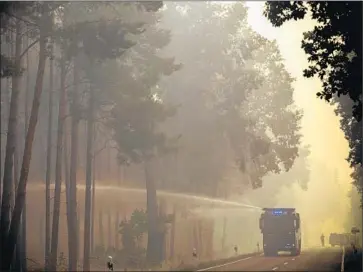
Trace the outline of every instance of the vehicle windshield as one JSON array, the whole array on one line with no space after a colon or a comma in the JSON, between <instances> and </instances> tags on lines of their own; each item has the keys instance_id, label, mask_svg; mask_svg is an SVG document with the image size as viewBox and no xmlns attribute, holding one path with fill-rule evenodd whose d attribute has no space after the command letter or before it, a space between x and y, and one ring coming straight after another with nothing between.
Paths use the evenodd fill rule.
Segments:
<instances>
[{"instance_id":1,"label":"vehicle windshield","mask_svg":"<svg viewBox=\"0 0 363 272\"><path fill-rule=\"evenodd\" d=\"M293 215L284 215L280 216L272 215L266 215L264 219L264 227L265 231L275 232L279 232L292 231L296 228L296 223L295 216Z\"/></svg>"}]
</instances>

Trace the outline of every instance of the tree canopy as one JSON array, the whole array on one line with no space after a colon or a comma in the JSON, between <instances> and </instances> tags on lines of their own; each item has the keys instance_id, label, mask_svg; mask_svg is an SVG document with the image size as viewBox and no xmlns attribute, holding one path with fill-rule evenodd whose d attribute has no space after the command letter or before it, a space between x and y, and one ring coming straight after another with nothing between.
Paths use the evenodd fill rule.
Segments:
<instances>
[{"instance_id":1,"label":"tree canopy","mask_svg":"<svg viewBox=\"0 0 363 272\"><path fill-rule=\"evenodd\" d=\"M350 151L349 155L347 159L355 171L352 176L356 185L361 192L363 183L362 182L359 174L362 161L362 134L361 136L362 105L362 2L316 2L312 1L304 2L294 1L296 2L267 2L265 8L264 14L274 26L278 27L287 21L303 19L310 14L312 19L316 20L317 24L314 29L305 33L302 42L302 47L308 56L309 67L304 70L304 77L308 77L318 76L322 82L323 86L323 90L316 93L319 97L338 105L336 112L341 118L341 127L349 143Z\"/></svg>"},{"instance_id":2,"label":"tree canopy","mask_svg":"<svg viewBox=\"0 0 363 272\"><path fill-rule=\"evenodd\" d=\"M353 115L359 122L362 117L362 103L361 99L362 79L362 27L361 23L362 19L362 2L319 2L311 1L305 2L295 1L293 2L267 2L265 8L264 14L274 26L281 26L285 21L302 19L309 13L311 13L311 18L317 21L317 24L312 31L304 32L304 38L302 42L302 47L308 56L308 60L310 64L308 68L304 70L304 76L308 77L317 76L320 78L323 84L323 91L317 93L318 96L329 101L333 98L334 94L341 95L348 95L353 102Z\"/></svg>"},{"instance_id":3,"label":"tree canopy","mask_svg":"<svg viewBox=\"0 0 363 272\"><path fill-rule=\"evenodd\" d=\"M290 169L296 156L300 137L299 132L301 112L294 106L292 97L293 91L291 85L293 80L285 69L276 44L265 39L251 29L247 22L247 8L242 2L224 6L217 3L202 3L178 4L167 3L170 18L165 18L165 24L173 24L173 36L171 52L183 63L183 69L169 80L159 83L165 91L164 99L180 106L175 119L165 126L165 130L182 132L181 149L178 155L179 164L183 171L185 186L203 191L208 188L210 194L215 195L218 187L230 187L224 179L227 173L237 167L247 176L238 182L256 188L262 186L262 177L269 172L277 172ZM192 39L194 43L184 43Z\"/></svg>"}]
</instances>

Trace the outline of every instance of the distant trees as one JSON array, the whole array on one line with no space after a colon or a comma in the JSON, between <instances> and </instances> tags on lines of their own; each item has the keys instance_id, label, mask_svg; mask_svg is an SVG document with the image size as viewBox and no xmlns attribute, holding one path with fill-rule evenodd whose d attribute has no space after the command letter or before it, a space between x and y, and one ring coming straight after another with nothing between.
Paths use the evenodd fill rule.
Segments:
<instances>
[{"instance_id":1,"label":"distant trees","mask_svg":"<svg viewBox=\"0 0 363 272\"><path fill-rule=\"evenodd\" d=\"M362 2L296 2L270 2L266 3L264 14L274 26L278 27L287 21L292 19L296 20L305 18L308 12L311 12L312 19L316 19L319 24L312 30L305 33L302 42L302 47L308 56L309 66L304 72L304 77L308 77L318 76L323 84L323 90L317 93L317 96L338 105L336 114L342 117L341 122L341 127L348 141L351 150L348 159L354 171L352 176L359 191L362 191L363 185L361 176L362 156L362 134L361 136L362 119L362 26L360 22L362 21ZM352 25L357 26L352 29Z\"/></svg>"},{"instance_id":2,"label":"distant trees","mask_svg":"<svg viewBox=\"0 0 363 272\"><path fill-rule=\"evenodd\" d=\"M293 80L285 70L276 44L268 41L251 29L247 22L247 9L243 3L224 5L213 3L168 4L169 17L166 22L174 25L173 30L172 51L183 64L183 69L170 81L163 81L159 84L168 91L164 93L164 100L179 105L176 117L165 125L164 131L182 132L180 143L181 148L177 153L176 163L181 175L175 183L176 187L191 191L215 196L224 195L223 191L230 186L224 178L238 167L244 175L238 182L256 188L262 186L262 177L271 172L280 173L282 164L286 171L290 169L297 155L300 138L299 132L301 112L294 107L292 96L293 92L291 85ZM183 43L192 39L193 43Z\"/></svg>"}]
</instances>

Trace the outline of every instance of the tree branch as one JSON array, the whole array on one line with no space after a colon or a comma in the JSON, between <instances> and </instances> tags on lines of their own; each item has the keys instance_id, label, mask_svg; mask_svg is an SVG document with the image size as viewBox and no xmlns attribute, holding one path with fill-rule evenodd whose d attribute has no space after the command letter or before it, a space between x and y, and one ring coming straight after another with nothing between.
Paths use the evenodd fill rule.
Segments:
<instances>
[{"instance_id":1,"label":"tree branch","mask_svg":"<svg viewBox=\"0 0 363 272\"><path fill-rule=\"evenodd\" d=\"M22 52L19 58L22 59L23 56L27 53L29 49L35 45L39 40L39 38L35 39L32 43L28 45L26 49Z\"/></svg>"},{"instance_id":2,"label":"tree branch","mask_svg":"<svg viewBox=\"0 0 363 272\"><path fill-rule=\"evenodd\" d=\"M29 25L37 26L37 24L33 22L28 21L11 13L7 11L5 11L3 12L11 18L12 17L19 20L24 22L25 23Z\"/></svg>"}]
</instances>

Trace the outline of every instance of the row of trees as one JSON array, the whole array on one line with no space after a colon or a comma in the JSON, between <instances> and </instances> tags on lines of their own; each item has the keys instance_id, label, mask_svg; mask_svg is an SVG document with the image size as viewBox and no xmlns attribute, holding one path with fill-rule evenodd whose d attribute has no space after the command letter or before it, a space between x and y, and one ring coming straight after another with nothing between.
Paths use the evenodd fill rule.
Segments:
<instances>
[{"instance_id":1,"label":"row of trees","mask_svg":"<svg viewBox=\"0 0 363 272\"><path fill-rule=\"evenodd\" d=\"M250 28L246 21L247 9L243 3L224 5L214 3L170 4L165 5L161 2L106 3L66 2L30 2L26 3L11 3L1 17L2 46L9 50L2 52L1 70L2 82L2 123L8 122L2 141L6 147L1 157L4 161L2 187L1 222L1 268L5 270L11 268L15 247L24 253L26 246L25 237L26 191L30 168L43 163L46 171L37 175L44 177L46 212L45 263L47 270L56 270L62 181L66 186L69 270L76 270L78 261L78 217L84 216L83 270L89 270L93 193L95 186L94 170L95 142L96 137L110 136L118 153L119 163L123 165L138 165L145 177L147 193L147 221L148 237L147 258L150 263L158 262L159 240L156 187L216 196L228 195L232 186L222 179L236 167L243 173L242 185L257 188L262 186L262 178L271 172L276 173L290 169L299 153L301 112L293 106L292 79L286 71L275 43L264 39ZM77 186L82 136L85 138L85 215L77 214ZM32 150L36 150L44 160L33 160ZM50 184L55 183L54 199L52 208ZM42 147L41 137L47 132L46 148ZM44 86L48 87L47 96L42 96ZM24 113L20 112L20 105L25 102ZM178 57L177 62L165 55ZM86 134L81 128L81 124L86 125ZM167 28L173 29L172 39L170 33ZM22 270L26 270L25 257Z\"/></svg>"},{"instance_id":2,"label":"row of trees","mask_svg":"<svg viewBox=\"0 0 363 272\"><path fill-rule=\"evenodd\" d=\"M318 76L322 82L322 91L318 92L317 96L333 104L337 105L336 114L341 117L341 127L349 143L350 151L347 159L353 170L352 179L361 194L363 188L362 171L362 67L362 27L360 23L362 19L362 2L352 2L346 3L340 2L267 2L265 8L265 15L275 27L280 27L285 21L303 19L310 13L312 18L318 22L314 29L305 33L302 42L302 47L308 56L309 67L304 70L304 76L308 78ZM357 26L352 29L352 25Z\"/></svg>"},{"instance_id":3,"label":"row of trees","mask_svg":"<svg viewBox=\"0 0 363 272\"><path fill-rule=\"evenodd\" d=\"M68 114L71 118L71 124L69 176L66 176L67 213L69 240L69 270L77 270L77 203L76 197L78 140L79 121L85 119L87 126L86 204L85 224L84 269L89 271L89 259L91 188L91 181L93 150L92 146L95 119L102 108L108 106L110 117L106 124L118 134L126 129L125 136L129 133L133 139L146 133L149 141L146 146L138 146L144 154L140 154L132 148L121 153L134 161L148 159L156 145L163 146L163 140L155 131L155 123L165 116L164 106L154 99L152 87L161 75L171 73L179 67L172 60L154 56L154 60L158 60L160 65L151 78L130 77L133 68L117 61L126 51L142 40L148 31L158 34L158 28L147 28L156 22L158 16L153 14L162 6L162 2L110 5L66 3L24 3L11 5L3 15L8 17L8 26L2 30L5 35L16 31L15 50L15 60L12 64L16 73L11 73L12 83L4 167L4 178L2 183L1 242L2 250L1 267L6 270L10 268L13 254L19 232L21 214L24 208L26 188L32 151L32 146L37 122L47 58L50 58L49 79L50 88L49 97L49 120L50 132L52 124L54 76L59 73L58 111L56 141L54 202L52 224L50 216L50 173L51 148L48 149L46 184L46 267L52 271L56 268L62 171L63 149L65 121ZM20 178L14 177L16 184L16 195L14 207L11 207L11 195L13 181L13 161L17 132L19 95L21 91L19 87L22 54L27 54L19 49L23 42L23 35L30 37L34 46L39 46L38 64L33 103L26 134ZM127 102L135 104L135 110L147 108L147 113L139 111L138 115L144 123L134 120L128 123L112 123L112 120L122 116L122 112L118 111L126 101L115 100L122 83L119 78L108 79L106 73L111 69L116 72L114 76L122 75L130 85L126 87L130 96ZM146 16L137 22L124 22L120 13L132 12ZM162 40L160 44L149 45L146 52L136 52L136 55L151 53L164 45ZM51 144L51 133L48 137L48 148ZM107 93L99 91L108 87ZM13 54L5 58L12 60ZM167 42L167 33L159 31L164 34ZM67 114L68 102L71 107ZM129 54L125 59L133 59ZM81 96L85 97L84 101L80 101ZM120 147L126 146L121 142Z\"/></svg>"}]
</instances>

